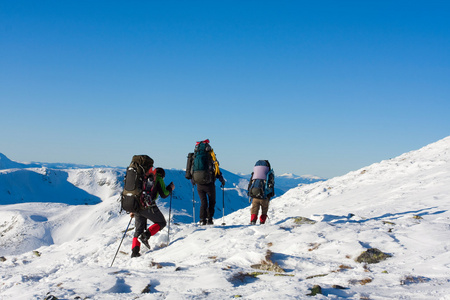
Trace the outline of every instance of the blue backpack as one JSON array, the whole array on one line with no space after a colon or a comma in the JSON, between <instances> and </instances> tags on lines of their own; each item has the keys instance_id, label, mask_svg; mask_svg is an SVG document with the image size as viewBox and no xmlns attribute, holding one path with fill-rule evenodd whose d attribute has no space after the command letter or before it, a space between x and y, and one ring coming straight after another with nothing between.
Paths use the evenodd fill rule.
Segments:
<instances>
[{"instance_id":1,"label":"blue backpack","mask_svg":"<svg viewBox=\"0 0 450 300\"><path fill-rule=\"evenodd\" d=\"M270 163L266 160L259 160L255 165L251 176L248 188L248 195L253 198L264 199L269 199L275 195L274 190L274 172L272 168L271 170Z\"/></svg>"}]
</instances>

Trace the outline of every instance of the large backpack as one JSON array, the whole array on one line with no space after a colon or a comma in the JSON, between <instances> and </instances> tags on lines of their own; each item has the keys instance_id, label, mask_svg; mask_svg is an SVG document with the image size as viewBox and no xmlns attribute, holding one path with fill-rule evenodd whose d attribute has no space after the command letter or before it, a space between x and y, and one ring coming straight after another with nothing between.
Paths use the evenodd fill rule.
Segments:
<instances>
[{"instance_id":1,"label":"large backpack","mask_svg":"<svg viewBox=\"0 0 450 300\"><path fill-rule=\"evenodd\" d=\"M209 144L209 140L204 140L206 141L197 142L193 153L189 153L187 162L186 173L185 178L193 180L195 184L209 184L215 180L216 175L220 174L219 163L216 158L215 154L213 150Z\"/></svg>"},{"instance_id":2,"label":"large backpack","mask_svg":"<svg viewBox=\"0 0 450 300\"><path fill-rule=\"evenodd\" d=\"M194 153L188 153L187 160L185 176L186 179L192 179L192 168L194 157Z\"/></svg>"},{"instance_id":3,"label":"large backpack","mask_svg":"<svg viewBox=\"0 0 450 300\"><path fill-rule=\"evenodd\" d=\"M272 168L271 170L270 163L266 160L259 160L255 165L252 173L248 187L248 192L249 196L253 198L264 199L269 199L274 196L274 172Z\"/></svg>"},{"instance_id":4,"label":"large backpack","mask_svg":"<svg viewBox=\"0 0 450 300\"><path fill-rule=\"evenodd\" d=\"M150 183L155 177L153 166L154 160L146 155L134 155L130 164L127 169L124 181L124 188L121 197L121 205L122 209L130 213L140 212L139 210L146 207L146 200L142 192L146 189L147 179L150 179Z\"/></svg>"}]
</instances>

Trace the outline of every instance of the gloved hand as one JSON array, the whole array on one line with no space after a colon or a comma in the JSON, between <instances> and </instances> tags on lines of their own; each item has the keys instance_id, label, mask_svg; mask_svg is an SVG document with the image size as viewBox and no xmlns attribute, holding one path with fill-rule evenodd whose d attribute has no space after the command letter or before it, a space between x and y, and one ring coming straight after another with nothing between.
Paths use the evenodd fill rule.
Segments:
<instances>
[{"instance_id":1,"label":"gloved hand","mask_svg":"<svg viewBox=\"0 0 450 300\"><path fill-rule=\"evenodd\" d=\"M170 190L173 191L175 188L175 186L173 182L172 181L169 185Z\"/></svg>"},{"instance_id":2,"label":"gloved hand","mask_svg":"<svg viewBox=\"0 0 450 300\"><path fill-rule=\"evenodd\" d=\"M134 213L130 213L130 217L133 218L134 218L135 214L134 216Z\"/></svg>"},{"instance_id":3,"label":"gloved hand","mask_svg":"<svg viewBox=\"0 0 450 300\"><path fill-rule=\"evenodd\" d=\"M222 177L220 180L222 188L223 187L225 186L225 181Z\"/></svg>"}]
</instances>

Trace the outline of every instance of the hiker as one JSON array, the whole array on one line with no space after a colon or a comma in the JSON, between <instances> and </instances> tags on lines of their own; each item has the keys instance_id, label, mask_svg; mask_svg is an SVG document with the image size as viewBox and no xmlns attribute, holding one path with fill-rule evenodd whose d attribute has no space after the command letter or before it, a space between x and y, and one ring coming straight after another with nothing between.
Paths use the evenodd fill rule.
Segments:
<instances>
[{"instance_id":1,"label":"hiker","mask_svg":"<svg viewBox=\"0 0 450 300\"><path fill-rule=\"evenodd\" d=\"M253 170L248 187L248 193L251 198L252 203L251 208L251 217L250 224L255 225L258 219L259 208L261 208L260 224L264 224L267 218L267 214L269 207L270 198L275 195L274 190L274 173L272 168L271 170L270 164L268 160L260 160L256 162Z\"/></svg>"},{"instance_id":2,"label":"hiker","mask_svg":"<svg viewBox=\"0 0 450 300\"><path fill-rule=\"evenodd\" d=\"M203 141L197 142L195 148L194 153L189 153L186 174L186 179L191 179L191 183L197 186L197 191L201 201L200 212L200 225L212 225L215 211L216 197L215 180L219 179L222 189L225 185L225 181L219 167L219 163L216 158L215 154L209 143L211 142L207 139Z\"/></svg>"},{"instance_id":3,"label":"hiker","mask_svg":"<svg viewBox=\"0 0 450 300\"><path fill-rule=\"evenodd\" d=\"M154 181L150 183L148 178L147 181L148 184L144 184L143 197L149 204L147 208L138 211L129 215L135 218L135 231L132 243L132 252L131 257L140 257L140 242L142 242L146 247L150 249L148 241L150 237L154 235L166 226L166 221L164 216L156 205L156 201L159 195L162 198L167 198L172 193L175 187L172 181L167 187L164 182L165 172L163 168L156 168L155 172L156 176ZM154 224L147 228L147 218L154 223Z\"/></svg>"}]
</instances>

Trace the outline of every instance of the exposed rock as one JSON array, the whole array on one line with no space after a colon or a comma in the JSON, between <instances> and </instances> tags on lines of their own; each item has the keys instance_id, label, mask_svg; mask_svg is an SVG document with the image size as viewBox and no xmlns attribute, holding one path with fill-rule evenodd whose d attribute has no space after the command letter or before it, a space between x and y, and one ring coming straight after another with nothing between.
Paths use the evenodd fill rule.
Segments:
<instances>
[{"instance_id":1,"label":"exposed rock","mask_svg":"<svg viewBox=\"0 0 450 300\"><path fill-rule=\"evenodd\" d=\"M373 281L372 280L371 278L365 278L361 280L357 280L355 279L349 280L349 283L353 285L359 284L361 285L365 285Z\"/></svg>"},{"instance_id":2,"label":"exposed rock","mask_svg":"<svg viewBox=\"0 0 450 300\"><path fill-rule=\"evenodd\" d=\"M383 224L388 225L395 225L395 223L393 222L387 221L383 221L382 220Z\"/></svg>"},{"instance_id":3,"label":"exposed rock","mask_svg":"<svg viewBox=\"0 0 450 300\"><path fill-rule=\"evenodd\" d=\"M245 282L246 280L247 279L256 278L261 275L267 274L268 273L258 272L254 272L250 273L246 272L239 272L235 274L228 280L231 282Z\"/></svg>"},{"instance_id":4,"label":"exposed rock","mask_svg":"<svg viewBox=\"0 0 450 300\"><path fill-rule=\"evenodd\" d=\"M270 271L280 273L285 273L286 271L280 267L277 263L272 261L272 258L273 252L269 250L267 250L265 258L260 264L256 264L251 266L252 268L265 271Z\"/></svg>"},{"instance_id":5,"label":"exposed rock","mask_svg":"<svg viewBox=\"0 0 450 300\"><path fill-rule=\"evenodd\" d=\"M338 285L332 285L332 288L335 289L342 289L340 290L348 289L348 288Z\"/></svg>"},{"instance_id":6,"label":"exposed rock","mask_svg":"<svg viewBox=\"0 0 450 300\"><path fill-rule=\"evenodd\" d=\"M293 218L294 222L296 225L313 224L317 223L316 221L303 217L297 217Z\"/></svg>"},{"instance_id":7,"label":"exposed rock","mask_svg":"<svg viewBox=\"0 0 450 300\"><path fill-rule=\"evenodd\" d=\"M311 293L307 294L307 296L314 296L318 294L322 294L322 289L319 285L315 285L315 287L314 285L312 289L311 287Z\"/></svg>"},{"instance_id":8,"label":"exposed rock","mask_svg":"<svg viewBox=\"0 0 450 300\"><path fill-rule=\"evenodd\" d=\"M378 263L390 257L392 257L392 255L384 253L379 250L375 248L371 248L363 252L357 257L356 261L360 263L364 263L371 264Z\"/></svg>"},{"instance_id":9,"label":"exposed rock","mask_svg":"<svg viewBox=\"0 0 450 300\"><path fill-rule=\"evenodd\" d=\"M422 276L415 276L407 275L409 276L405 276L402 280L401 278L400 284L403 285L413 284L422 283L428 282L430 279Z\"/></svg>"},{"instance_id":10,"label":"exposed rock","mask_svg":"<svg viewBox=\"0 0 450 300\"><path fill-rule=\"evenodd\" d=\"M267 264L262 264L264 263L260 264L251 265L252 268L264 271L270 271L279 273L283 273L286 271L280 267L277 263Z\"/></svg>"},{"instance_id":11,"label":"exposed rock","mask_svg":"<svg viewBox=\"0 0 450 300\"><path fill-rule=\"evenodd\" d=\"M144 294L145 293L150 293L151 291L151 284L149 284L140 292Z\"/></svg>"}]
</instances>

